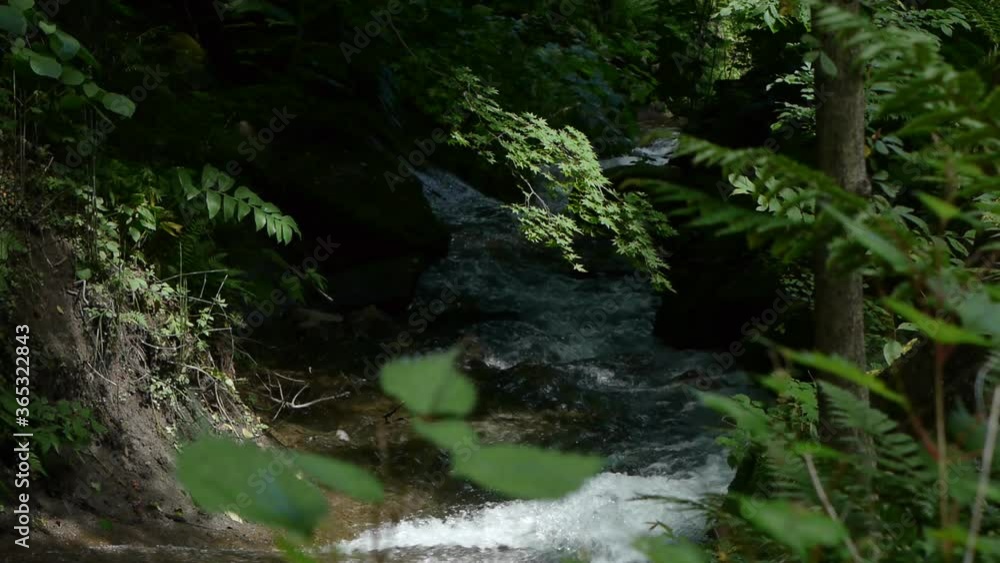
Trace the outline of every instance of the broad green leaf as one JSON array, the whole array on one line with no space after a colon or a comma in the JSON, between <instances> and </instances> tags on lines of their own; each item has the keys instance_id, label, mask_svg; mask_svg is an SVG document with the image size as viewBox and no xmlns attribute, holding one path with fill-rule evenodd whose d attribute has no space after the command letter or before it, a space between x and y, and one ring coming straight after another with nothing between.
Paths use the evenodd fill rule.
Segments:
<instances>
[{"instance_id":1,"label":"broad green leaf","mask_svg":"<svg viewBox=\"0 0 1000 563\"><path fill-rule=\"evenodd\" d=\"M202 171L201 183L203 189L210 189L220 183L220 171L210 164L205 164Z\"/></svg>"},{"instance_id":2,"label":"broad green leaf","mask_svg":"<svg viewBox=\"0 0 1000 563\"><path fill-rule=\"evenodd\" d=\"M114 93L105 93L102 98L102 103L105 108L124 117L130 117L134 114L136 107L132 100L122 95Z\"/></svg>"},{"instance_id":3,"label":"broad green leaf","mask_svg":"<svg viewBox=\"0 0 1000 563\"><path fill-rule=\"evenodd\" d=\"M253 208L254 216L256 231L259 231L266 226L266 217L264 213L258 208Z\"/></svg>"},{"instance_id":4,"label":"broad green leaf","mask_svg":"<svg viewBox=\"0 0 1000 563\"><path fill-rule=\"evenodd\" d=\"M84 46L80 46L77 54L80 59L86 64L91 67L100 68L100 64L88 49Z\"/></svg>"},{"instance_id":5,"label":"broad green leaf","mask_svg":"<svg viewBox=\"0 0 1000 563\"><path fill-rule=\"evenodd\" d=\"M291 226L284 222L281 225L281 238L283 243L287 244L291 243L292 239L293 239Z\"/></svg>"},{"instance_id":6,"label":"broad green leaf","mask_svg":"<svg viewBox=\"0 0 1000 563\"><path fill-rule=\"evenodd\" d=\"M961 215L961 210L952 204L927 193L919 192L917 196L925 206L943 221L949 221Z\"/></svg>"},{"instance_id":7,"label":"broad green leaf","mask_svg":"<svg viewBox=\"0 0 1000 563\"><path fill-rule=\"evenodd\" d=\"M190 171L184 168L177 168L177 174L178 180L187 200L190 200L200 194L199 190L194 186Z\"/></svg>"},{"instance_id":8,"label":"broad green leaf","mask_svg":"<svg viewBox=\"0 0 1000 563\"><path fill-rule=\"evenodd\" d=\"M825 73L832 77L836 77L838 75L838 71L837 67L833 61L826 53L821 51L819 54L819 60L820 66Z\"/></svg>"},{"instance_id":9,"label":"broad green leaf","mask_svg":"<svg viewBox=\"0 0 1000 563\"><path fill-rule=\"evenodd\" d=\"M478 445L478 439L476 433L468 423L458 420L450 420L430 422L414 419L412 425L415 432L432 443L445 450L452 451L458 448Z\"/></svg>"},{"instance_id":10,"label":"broad green leaf","mask_svg":"<svg viewBox=\"0 0 1000 563\"><path fill-rule=\"evenodd\" d=\"M474 384L456 370L455 363L458 353L456 349L448 352L427 355L421 357L397 359L384 367L381 373L381 385L384 392L402 401L411 412L420 415L464 416L470 413L475 405L476 393Z\"/></svg>"},{"instance_id":11,"label":"broad green leaf","mask_svg":"<svg viewBox=\"0 0 1000 563\"><path fill-rule=\"evenodd\" d=\"M848 534L842 524L829 518L825 515L785 501L770 501L741 498L741 513L746 520L778 542L790 548L806 560L806 554L812 549L818 546L831 547L840 544Z\"/></svg>"},{"instance_id":12,"label":"broad green leaf","mask_svg":"<svg viewBox=\"0 0 1000 563\"><path fill-rule=\"evenodd\" d=\"M650 563L709 563L710 560L703 549L699 546L687 540L669 540L665 537L650 537L641 539L636 542L636 548L650 559Z\"/></svg>"},{"instance_id":13,"label":"broad green leaf","mask_svg":"<svg viewBox=\"0 0 1000 563\"><path fill-rule=\"evenodd\" d=\"M954 308L962 322L964 326L981 334L990 335L995 341L1000 339L1000 302L996 300L986 291L974 291L961 296L959 301Z\"/></svg>"},{"instance_id":14,"label":"broad green leaf","mask_svg":"<svg viewBox=\"0 0 1000 563\"><path fill-rule=\"evenodd\" d=\"M27 29L27 21L19 9L8 6L0 6L0 30L16 35L22 35L26 33Z\"/></svg>"},{"instance_id":15,"label":"broad green leaf","mask_svg":"<svg viewBox=\"0 0 1000 563\"><path fill-rule=\"evenodd\" d=\"M275 216L270 216L266 226L266 231L269 237L276 238L277 228L277 224Z\"/></svg>"},{"instance_id":16,"label":"broad green leaf","mask_svg":"<svg viewBox=\"0 0 1000 563\"><path fill-rule=\"evenodd\" d=\"M883 355L887 365L891 365L904 354L904 348L902 344L894 340L890 340L883 346Z\"/></svg>"},{"instance_id":17,"label":"broad green leaf","mask_svg":"<svg viewBox=\"0 0 1000 563\"><path fill-rule=\"evenodd\" d=\"M73 58L81 48L78 40L70 35L60 30L57 30L49 36L49 45L52 51L63 61L67 61Z\"/></svg>"},{"instance_id":18,"label":"broad green leaf","mask_svg":"<svg viewBox=\"0 0 1000 563\"><path fill-rule=\"evenodd\" d=\"M65 84L72 86L82 85L86 78L84 74L74 68L64 65L60 80Z\"/></svg>"},{"instance_id":19,"label":"broad green leaf","mask_svg":"<svg viewBox=\"0 0 1000 563\"><path fill-rule=\"evenodd\" d=\"M763 439L770 435L770 429L767 418L763 411L751 408L729 397L708 393L700 393L699 397L706 406L732 419L737 427L746 431L756 439Z\"/></svg>"},{"instance_id":20,"label":"broad green leaf","mask_svg":"<svg viewBox=\"0 0 1000 563\"><path fill-rule=\"evenodd\" d=\"M236 207L236 199L227 195L222 195L223 205L223 215L224 219L228 221L233 219L235 217Z\"/></svg>"},{"instance_id":21,"label":"broad green leaf","mask_svg":"<svg viewBox=\"0 0 1000 563\"><path fill-rule=\"evenodd\" d=\"M217 215L221 208L222 203L221 199L221 195L217 192L211 190L205 191L206 198L206 202L209 218L213 218Z\"/></svg>"},{"instance_id":22,"label":"broad green leaf","mask_svg":"<svg viewBox=\"0 0 1000 563\"><path fill-rule=\"evenodd\" d=\"M381 502L383 498L383 491L381 483L367 471L352 464L334 459L311 454L300 454L295 457L295 465L305 474L322 486L331 490L345 494L360 501L374 503Z\"/></svg>"},{"instance_id":23,"label":"broad green leaf","mask_svg":"<svg viewBox=\"0 0 1000 563\"><path fill-rule=\"evenodd\" d=\"M844 454L837 450L821 444L813 442L796 442L792 444L791 450L797 455L808 455L819 458L838 459L844 458Z\"/></svg>"},{"instance_id":24,"label":"broad green leaf","mask_svg":"<svg viewBox=\"0 0 1000 563\"><path fill-rule=\"evenodd\" d=\"M945 344L971 344L990 347L990 341L980 335L944 321L927 315L908 304L894 299L887 299L886 304L890 309L908 321L912 323L922 332L935 341Z\"/></svg>"},{"instance_id":25,"label":"broad green leaf","mask_svg":"<svg viewBox=\"0 0 1000 563\"><path fill-rule=\"evenodd\" d=\"M316 487L297 477L294 453L280 450L263 450L252 445L242 445L218 438L203 438L185 447L178 456L177 467L179 480L199 506L210 512L232 512L257 523L279 527L308 537L328 511L327 501Z\"/></svg>"},{"instance_id":26,"label":"broad green leaf","mask_svg":"<svg viewBox=\"0 0 1000 563\"><path fill-rule=\"evenodd\" d=\"M241 220L247 216L252 210L251 207L244 202L237 200L237 219Z\"/></svg>"},{"instance_id":27,"label":"broad green leaf","mask_svg":"<svg viewBox=\"0 0 1000 563\"><path fill-rule=\"evenodd\" d=\"M40 29L47 35L57 32L57 26L49 22L43 20L38 23Z\"/></svg>"},{"instance_id":28,"label":"broad green leaf","mask_svg":"<svg viewBox=\"0 0 1000 563\"><path fill-rule=\"evenodd\" d=\"M889 389L883 381L862 371L848 361L838 356L830 356L816 352L804 352L794 351L783 347L781 351L784 356L795 362L839 377L848 381L864 387L877 394L902 406L907 407L908 403L905 397Z\"/></svg>"},{"instance_id":29,"label":"broad green leaf","mask_svg":"<svg viewBox=\"0 0 1000 563\"><path fill-rule=\"evenodd\" d=\"M241 186L236 189L233 195L235 197L246 201L250 201L250 198L255 194L245 186Z\"/></svg>"},{"instance_id":30,"label":"broad green leaf","mask_svg":"<svg viewBox=\"0 0 1000 563\"><path fill-rule=\"evenodd\" d=\"M297 224L293 218L289 215L285 215L284 218L285 223L289 225L292 231L300 237L302 237L302 234Z\"/></svg>"},{"instance_id":31,"label":"broad green leaf","mask_svg":"<svg viewBox=\"0 0 1000 563\"><path fill-rule=\"evenodd\" d=\"M600 471L604 463L600 457L558 452L526 446L512 445L481 446L469 455L454 459L453 473L510 497L530 499L541 498L558 498L576 490L588 479Z\"/></svg>"},{"instance_id":32,"label":"broad green leaf","mask_svg":"<svg viewBox=\"0 0 1000 563\"><path fill-rule=\"evenodd\" d=\"M220 171L217 171L217 180L220 191L225 192L229 190L234 185L235 181L231 176Z\"/></svg>"},{"instance_id":33,"label":"broad green leaf","mask_svg":"<svg viewBox=\"0 0 1000 563\"><path fill-rule=\"evenodd\" d=\"M101 93L101 88L92 82L87 82L89 83L84 84L82 88L85 95L90 98L94 98Z\"/></svg>"},{"instance_id":34,"label":"broad green leaf","mask_svg":"<svg viewBox=\"0 0 1000 563\"><path fill-rule=\"evenodd\" d=\"M850 236L873 253L893 266L895 270L903 272L910 270L911 263L907 255L880 235L867 227L841 213L837 209L827 206L826 211L843 225Z\"/></svg>"},{"instance_id":35,"label":"broad green leaf","mask_svg":"<svg viewBox=\"0 0 1000 563\"><path fill-rule=\"evenodd\" d=\"M34 0L9 0L10 6L22 12L26 11L34 6Z\"/></svg>"},{"instance_id":36,"label":"broad green leaf","mask_svg":"<svg viewBox=\"0 0 1000 563\"><path fill-rule=\"evenodd\" d=\"M62 73L62 65L57 61L50 57L36 53L32 53L30 57L30 66L33 72L38 75L58 79Z\"/></svg>"}]
</instances>

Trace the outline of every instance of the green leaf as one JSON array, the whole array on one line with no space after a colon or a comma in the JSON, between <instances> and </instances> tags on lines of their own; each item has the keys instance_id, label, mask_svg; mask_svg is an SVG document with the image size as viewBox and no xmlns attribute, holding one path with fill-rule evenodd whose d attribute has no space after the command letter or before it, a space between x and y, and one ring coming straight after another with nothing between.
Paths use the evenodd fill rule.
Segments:
<instances>
[{"instance_id":1,"label":"green leaf","mask_svg":"<svg viewBox=\"0 0 1000 563\"><path fill-rule=\"evenodd\" d=\"M210 512L232 512L257 523L279 527L308 537L328 511L327 501L318 489L307 482L297 478L294 453L278 450L265 451L252 445L242 445L218 438L203 438L185 447L178 456L177 467L179 480L199 506Z\"/></svg>"},{"instance_id":2,"label":"green leaf","mask_svg":"<svg viewBox=\"0 0 1000 563\"><path fill-rule=\"evenodd\" d=\"M894 299L887 299L886 304L890 309L908 321L912 323L922 332L935 341L945 344L972 344L986 347L990 346L990 341L984 337L939 319L931 317L925 314L908 304Z\"/></svg>"},{"instance_id":3,"label":"green leaf","mask_svg":"<svg viewBox=\"0 0 1000 563\"><path fill-rule=\"evenodd\" d=\"M220 171L210 164L205 164L202 171L201 181L202 189L209 189L220 183Z\"/></svg>"},{"instance_id":4,"label":"green leaf","mask_svg":"<svg viewBox=\"0 0 1000 563\"><path fill-rule=\"evenodd\" d=\"M827 206L826 211L832 216L843 224L849 235L867 248L874 254L882 258L898 271L905 272L910 270L911 263L907 256L894 245L867 227L847 217L833 207Z\"/></svg>"},{"instance_id":5,"label":"green leaf","mask_svg":"<svg viewBox=\"0 0 1000 563\"><path fill-rule=\"evenodd\" d=\"M254 196L253 192L245 186L241 186L236 189L233 195L235 197L243 200L248 201Z\"/></svg>"},{"instance_id":6,"label":"green leaf","mask_svg":"<svg viewBox=\"0 0 1000 563\"><path fill-rule=\"evenodd\" d=\"M9 6L0 6L0 30L16 35L24 35L27 30L27 21L20 11Z\"/></svg>"},{"instance_id":7,"label":"green leaf","mask_svg":"<svg viewBox=\"0 0 1000 563\"><path fill-rule=\"evenodd\" d=\"M221 195L217 192L211 190L205 191L206 198L206 202L208 213L210 219L214 218L220 210L222 202L221 201Z\"/></svg>"},{"instance_id":8,"label":"green leaf","mask_svg":"<svg viewBox=\"0 0 1000 563\"><path fill-rule=\"evenodd\" d=\"M821 51L819 54L819 60L820 66L824 72L828 75L835 78L838 74L838 70L836 65L830 57L826 53Z\"/></svg>"},{"instance_id":9,"label":"green leaf","mask_svg":"<svg viewBox=\"0 0 1000 563\"><path fill-rule=\"evenodd\" d=\"M133 101L122 95L114 93L105 93L102 99L103 106L110 111L126 117L130 117L134 114L136 107Z\"/></svg>"},{"instance_id":10,"label":"green leaf","mask_svg":"<svg viewBox=\"0 0 1000 563\"><path fill-rule=\"evenodd\" d=\"M862 386L879 395L904 407L908 407L908 402L905 397L889 389L883 381L862 371L848 361L838 356L830 356L816 352L800 352L782 348L781 353L787 358L795 362L839 377L848 381Z\"/></svg>"},{"instance_id":11,"label":"green leaf","mask_svg":"<svg viewBox=\"0 0 1000 563\"><path fill-rule=\"evenodd\" d=\"M461 447L471 447L478 445L478 439L476 433L468 423L458 420L450 420L431 422L415 419L411 422L413 430L421 436L444 450L453 451Z\"/></svg>"},{"instance_id":12,"label":"green leaf","mask_svg":"<svg viewBox=\"0 0 1000 563\"><path fill-rule=\"evenodd\" d=\"M302 234L297 224L293 218L288 215L284 215L283 219L287 225L291 228L292 232L296 234L301 238Z\"/></svg>"},{"instance_id":13,"label":"green leaf","mask_svg":"<svg viewBox=\"0 0 1000 563\"><path fill-rule=\"evenodd\" d=\"M251 211L251 207L244 202L237 200L237 219L241 220L247 216Z\"/></svg>"},{"instance_id":14,"label":"green leaf","mask_svg":"<svg viewBox=\"0 0 1000 563\"><path fill-rule=\"evenodd\" d=\"M266 217L262 210L258 208L253 209L254 214L254 218L256 229L256 231L260 231L266 224Z\"/></svg>"},{"instance_id":15,"label":"green leaf","mask_svg":"<svg viewBox=\"0 0 1000 563\"><path fill-rule=\"evenodd\" d=\"M767 418L763 410L752 408L745 404L731 398L719 395L707 393L700 393L699 398L706 406L732 419L737 427L746 431L756 440L762 440L771 434Z\"/></svg>"},{"instance_id":16,"label":"green leaf","mask_svg":"<svg viewBox=\"0 0 1000 563\"><path fill-rule=\"evenodd\" d=\"M821 513L812 511L785 501L768 501L743 498L740 501L742 515L753 525L780 543L790 548L806 561L806 555L813 547L820 546L830 547L840 544L847 536L847 532L841 523L833 520Z\"/></svg>"},{"instance_id":17,"label":"green leaf","mask_svg":"<svg viewBox=\"0 0 1000 563\"><path fill-rule=\"evenodd\" d=\"M235 181L232 177L225 173L217 170L217 180L220 191L225 192L229 190L234 185Z\"/></svg>"},{"instance_id":18,"label":"green leaf","mask_svg":"<svg viewBox=\"0 0 1000 563\"><path fill-rule=\"evenodd\" d=\"M235 216L236 208L236 204L237 200L234 198L226 195L222 195L223 205L223 215L224 219L228 220L232 220Z\"/></svg>"},{"instance_id":19,"label":"green leaf","mask_svg":"<svg viewBox=\"0 0 1000 563\"><path fill-rule=\"evenodd\" d=\"M675 541L662 537L650 537L641 539L636 542L636 548L650 559L650 563L709 563L709 559L704 550L696 544L686 540Z\"/></svg>"},{"instance_id":20,"label":"green leaf","mask_svg":"<svg viewBox=\"0 0 1000 563\"><path fill-rule=\"evenodd\" d=\"M100 64L88 49L84 46L80 46L77 54L80 59L86 64L91 67L100 68Z\"/></svg>"},{"instance_id":21,"label":"green leaf","mask_svg":"<svg viewBox=\"0 0 1000 563\"><path fill-rule=\"evenodd\" d=\"M798 455L809 455L814 457L832 459L840 459L844 458L844 454L837 450L821 444L813 442L794 442L791 447L791 451Z\"/></svg>"},{"instance_id":22,"label":"green leaf","mask_svg":"<svg viewBox=\"0 0 1000 563\"><path fill-rule=\"evenodd\" d=\"M32 52L30 56L30 66L33 72L38 75L58 79L62 73L62 66L59 62L52 58L47 56Z\"/></svg>"},{"instance_id":23,"label":"green leaf","mask_svg":"<svg viewBox=\"0 0 1000 563\"><path fill-rule=\"evenodd\" d=\"M82 85L85 80L85 75L79 71L69 66L64 66L60 79L65 84L72 86Z\"/></svg>"},{"instance_id":24,"label":"green leaf","mask_svg":"<svg viewBox=\"0 0 1000 563\"><path fill-rule=\"evenodd\" d=\"M919 192L917 196L925 206L943 221L949 221L961 215L961 210L952 204L927 193Z\"/></svg>"},{"instance_id":25,"label":"green leaf","mask_svg":"<svg viewBox=\"0 0 1000 563\"><path fill-rule=\"evenodd\" d=\"M177 174L178 180L181 187L185 194L186 199L190 200L199 195L200 191L194 186L190 171L184 168L177 168Z\"/></svg>"},{"instance_id":26,"label":"green leaf","mask_svg":"<svg viewBox=\"0 0 1000 563\"><path fill-rule=\"evenodd\" d=\"M92 98L96 97L101 92L101 88L92 82L87 82L89 83L84 84L82 88L84 93L87 97Z\"/></svg>"},{"instance_id":27,"label":"green leaf","mask_svg":"<svg viewBox=\"0 0 1000 563\"><path fill-rule=\"evenodd\" d=\"M468 379L457 371L454 365L458 354L456 349L447 352L427 355L422 357L398 359L385 366L381 372L381 385L384 392L402 401L411 412L420 415L464 416L470 413L475 405L476 393L474 386Z\"/></svg>"},{"instance_id":28,"label":"green leaf","mask_svg":"<svg viewBox=\"0 0 1000 563\"><path fill-rule=\"evenodd\" d=\"M78 40L65 32L57 30L49 36L49 45L51 49L61 60L66 61L70 60L76 55L80 48L80 44Z\"/></svg>"},{"instance_id":29,"label":"green leaf","mask_svg":"<svg viewBox=\"0 0 1000 563\"><path fill-rule=\"evenodd\" d=\"M26 11L34 6L34 0L9 0L10 6L22 12Z\"/></svg>"},{"instance_id":30,"label":"green leaf","mask_svg":"<svg viewBox=\"0 0 1000 563\"><path fill-rule=\"evenodd\" d=\"M283 222L281 225L281 240L286 244L291 243L292 239L292 229L288 224Z\"/></svg>"},{"instance_id":31,"label":"green leaf","mask_svg":"<svg viewBox=\"0 0 1000 563\"><path fill-rule=\"evenodd\" d=\"M883 356L888 366L892 364L903 355L904 349L902 344L894 340L890 340L883 346Z\"/></svg>"},{"instance_id":32,"label":"green leaf","mask_svg":"<svg viewBox=\"0 0 1000 563\"><path fill-rule=\"evenodd\" d=\"M334 459L311 454L301 454L295 457L295 465L320 485L331 490L343 493L362 502L378 503L383 500L383 491L381 483L367 471L352 464Z\"/></svg>"},{"instance_id":33,"label":"green leaf","mask_svg":"<svg viewBox=\"0 0 1000 563\"><path fill-rule=\"evenodd\" d=\"M47 35L57 32L57 26L49 22L43 20L38 22L39 28Z\"/></svg>"},{"instance_id":34,"label":"green leaf","mask_svg":"<svg viewBox=\"0 0 1000 563\"><path fill-rule=\"evenodd\" d=\"M1000 303L992 297L988 291L975 291L961 296L954 308L965 327L978 333L991 336L995 341L1000 339Z\"/></svg>"},{"instance_id":35,"label":"green leaf","mask_svg":"<svg viewBox=\"0 0 1000 563\"><path fill-rule=\"evenodd\" d=\"M599 457L551 451L527 446L511 445L483 446L473 451L471 455L454 458L453 474L467 478L482 486L499 492L509 497L530 499L541 498L559 498L577 489L588 479L600 471L604 461Z\"/></svg>"}]
</instances>

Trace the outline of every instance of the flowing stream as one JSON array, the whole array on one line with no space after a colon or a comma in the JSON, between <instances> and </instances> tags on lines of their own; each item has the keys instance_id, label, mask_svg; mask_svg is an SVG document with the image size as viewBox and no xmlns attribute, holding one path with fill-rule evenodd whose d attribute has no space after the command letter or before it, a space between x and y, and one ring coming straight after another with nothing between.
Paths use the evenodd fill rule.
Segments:
<instances>
[{"instance_id":1,"label":"flowing stream","mask_svg":"<svg viewBox=\"0 0 1000 563\"><path fill-rule=\"evenodd\" d=\"M447 498L428 511L414 513L399 522L382 524L349 539L321 547L320 552L340 551L353 561L367 561L377 552L387 561L466 562L555 562L570 559L607 563L631 563L645 560L632 546L640 535L662 533L661 525L689 538L700 539L706 526L702 516L677 502L725 492L733 475L711 429L719 418L699 405L683 374L712 364L710 353L668 349L652 335L659 298L645 279L616 257L607 244L592 243L581 249L591 273L575 275L555 252L525 242L510 211L446 172L430 169L418 173L435 214L453 230L448 255L424 274L417 292L427 302L450 290L476 314L459 328L436 327L419 345L423 352L450 346L460 339L475 341L480 353L476 377L481 400L492 409L514 409L525 416L513 419L542 437L544 447L601 454L608 460L604 470L567 498L551 501L510 501L466 485L458 495L432 493ZM71 554L39 553L43 561L184 563L189 562L277 562L276 552L114 546ZM664 165L675 145L671 140L665 140L601 164L607 167L644 163ZM745 375L731 372L723 378L722 393L745 392L747 387ZM317 424L316 439L325 438Z\"/></svg>"},{"instance_id":2,"label":"flowing stream","mask_svg":"<svg viewBox=\"0 0 1000 563\"><path fill-rule=\"evenodd\" d=\"M711 359L706 353L666 349L652 334L658 297L645 281L598 244L584 252L596 270L587 276L574 275L555 254L524 241L510 212L495 200L486 197L447 172L432 170L418 174L434 213L454 230L448 256L423 276L419 292L428 296L440 295L445 286L474 302L483 319L463 331L474 336L482 351L482 361L494 371L481 393L508 396L526 407L594 415L576 427L553 435L548 446L604 454L607 468L578 491L559 501L490 501L457 506L446 516L418 517L374 529L337 547L357 555L375 550L409 561L561 561L568 556L584 557L596 562L621 563L644 560L631 545L658 522L685 536L699 538L705 524L699 514L664 500L637 500L641 495L691 499L725 491L733 475L708 428L716 422L678 377L689 369L707 366ZM729 392L743 387L741 374L726 376ZM667 143L654 148L669 151L673 146ZM443 335L442 342L454 341L455 335Z\"/></svg>"}]
</instances>

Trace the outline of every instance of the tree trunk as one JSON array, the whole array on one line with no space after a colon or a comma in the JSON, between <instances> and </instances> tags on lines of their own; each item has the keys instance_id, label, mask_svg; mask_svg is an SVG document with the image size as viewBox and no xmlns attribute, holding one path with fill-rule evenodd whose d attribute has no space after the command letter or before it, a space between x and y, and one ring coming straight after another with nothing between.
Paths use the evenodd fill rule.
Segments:
<instances>
[{"instance_id":1,"label":"tree trunk","mask_svg":"<svg viewBox=\"0 0 1000 563\"><path fill-rule=\"evenodd\" d=\"M836 75L827 74L820 63L815 64L815 86L818 104L816 115L820 168L847 191L864 196L870 195L870 185L867 175L864 150L865 144L865 100L863 71L855 63L855 52L842 48L839 39L830 33L823 33L821 37L823 50L837 68ZM822 245L815 256L815 302L816 320L815 343L818 350L823 353L842 357L862 369L866 367L863 312L863 281L860 271L847 272L831 269L828 265L828 252L826 245ZM833 4L856 13L860 3L856 0L832 0ZM867 401L867 389L839 380L837 384L850 389Z\"/></svg>"}]
</instances>

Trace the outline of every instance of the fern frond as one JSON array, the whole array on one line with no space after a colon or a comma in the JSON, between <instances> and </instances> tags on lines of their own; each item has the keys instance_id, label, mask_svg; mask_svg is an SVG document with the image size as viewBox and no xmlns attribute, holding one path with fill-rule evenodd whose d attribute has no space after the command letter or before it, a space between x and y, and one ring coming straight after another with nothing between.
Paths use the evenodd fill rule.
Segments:
<instances>
[{"instance_id":1,"label":"fern frond","mask_svg":"<svg viewBox=\"0 0 1000 563\"><path fill-rule=\"evenodd\" d=\"M980 28L995 44L1000 44L1000 0L952 0L952 3Z\"/></svg>"}]
</instances>

